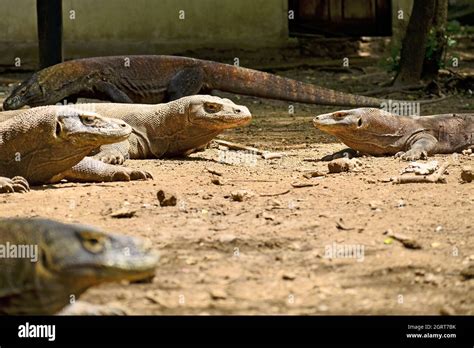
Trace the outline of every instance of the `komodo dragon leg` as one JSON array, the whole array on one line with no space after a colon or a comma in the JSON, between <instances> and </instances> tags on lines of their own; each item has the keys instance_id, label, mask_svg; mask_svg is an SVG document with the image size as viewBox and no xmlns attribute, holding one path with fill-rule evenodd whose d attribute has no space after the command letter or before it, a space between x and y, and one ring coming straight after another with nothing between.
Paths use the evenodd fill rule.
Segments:
<instances>
[{"instance_id":1,"label":"komodo dragon leg","mask_svg":"<svg viewBox=\"0 0 474 348\"><path fill-rule=\"evenodd\" d=\"M22 177L18 176L16 176L11 179L3 177L0 177L0 193L6 193L21 192L19 193L27 192L30 190L29 185L26 179Z\"/></svg>"},{"instance_id":2,"label":"komodo dragon leg","mask_svg":"<svg viewBox=\"0 0 474 348\"><path fill-rule=\"evenodd\" d=\"M203 86L204 76L204 71L199 67L190 67L181 70L175 75L173 77L170 81L167 88L167 99L170 101L176 100L183 97L198 94L201 90Z\"/></svg>"},{"instance_id":3,"label":"komodo dragon leg","mask_svg":"<svg viewBox=\"0 0 474 348\"><path fill-rule=\"evenodd\" d=\"M98 153L92 155L91 157L100 161L110 164L119 165L123 164L125 160L129 159L129 152L130 144L128 140L122 142L114 144L106 145L101 146Z\"/></svg>"},{"instance_id":4,"label":"komodo dragon leg","mask_svg":"<svg viewBox=\"0 0 474 348\"><path fill-rule=\"evenodd\" d=\"M148 172L144 171L136 170L120 166L116 166L104 163L96 159L90 157L86 157L78 164L61 174L61 177L53 178L52 182L64 178L72 181L85 182L100 182L121 181L142 180L153 179L152 175Z\"/></svg>"},{"instance_id":5,"label":"komodo dragon leg","mask_svg":"<svg viewBox=\"0 0 474 348\"><path fill-rule=\"evenodd\" d=\"M127 94L118 88L114 85L108 82L103 81L99 81L94 84L95 88L98 92L102 93L109 97L112 102L121 103L133 103L133 102Z\"/></svg>"},{"instance_id":6,"label":"komodo dragon leg","mask_svg":"<svg viewBox=\"0 0 474 348\"><path fill-rule=\"evenodd\" d=\"M407 161L412 161L422 159L426 159L433 149L434 150L438 141L435 137L429 134L424 133L416 134L416 137L411 141L409 145L409 149L405 152L401 151L395 154L395 158L400 158Z\"/></svg>"}]
</instances>

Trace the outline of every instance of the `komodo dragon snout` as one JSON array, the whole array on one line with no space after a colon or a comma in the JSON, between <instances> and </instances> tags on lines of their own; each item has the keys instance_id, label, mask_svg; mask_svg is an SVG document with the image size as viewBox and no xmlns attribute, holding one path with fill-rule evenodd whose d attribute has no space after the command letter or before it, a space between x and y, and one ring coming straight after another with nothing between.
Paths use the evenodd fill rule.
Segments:
<instances>
[{"instance_id":1,"label":"komodo dragon snout","mask_svg":"<svg viewBox=\"0 0 474 348\"><path fill-rule=\"evenodd\" d=\"M83 111L68 107L64 107L57 112L56 117L56 125L55 134L56 138L61 138L66 141L70 141L74 143L81 143L110 144L126 140L132 131L132 127L122 120L114 119L103 117L96 113L88 111Z\"/></svg>"},{"instance_id":2,"label":"komodo dragon snout","mask_svg":"<svg viewBox=\"0 0 474 348\"><path fill-rule=\"evenodd\" d=\"M374 155L394 155L404 160L411 161L421 159L433 154L442 154L458 152L473 146L474 119L472 114L444 114L425 116L403 116L387 112L381 109L369 108L360 108L349 110L344 110L318 116L313 119L313 123L316 128L335 136L353 150L363 154ZM341 155L349 154L348 150L343 151L323 158L329 160Z\"/></svg>"},{"instance_id":3,"label":"komodo dragon snout","mask_svg":"<svg viewBox=\"0 0 474 348\"><path fill-rule=\"evenodd\" d=\"M8 257L0 258L0 314L21 315L48 315L56 313L70 303L72 296L76 299L90 287L106 282L123 280L134 281L153 278L159 259L159 254L152 249L149 241L129 236L109 234L91 226L66 224L50 220L39 219L13 218L11 219L0 219L0 245L22 246L23 257Z\"/></svg>"},{"instance_id":4,"label":"komodo dragon snout","mask_svg":"<svg viewBox=\"0 0 474 348\"><path fill-rule=\"evenodd\" d=\"M207 95L199 95L187 98L188 102L189 102L188 117L189 122L195 125L199 125L209 129L227 129L248 124L251 120L252 116L249 110L246 106L234 104L231 100Z\"/></svg>"}]
</instances>

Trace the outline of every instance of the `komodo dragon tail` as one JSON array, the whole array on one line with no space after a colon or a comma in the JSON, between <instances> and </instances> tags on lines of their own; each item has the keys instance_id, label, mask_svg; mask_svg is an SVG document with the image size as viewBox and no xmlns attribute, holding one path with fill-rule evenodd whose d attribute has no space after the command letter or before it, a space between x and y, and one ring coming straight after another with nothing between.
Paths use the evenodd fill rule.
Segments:
<instances>
[{"instance_id":1,"label":"komodo dragon tail","mask_svg":"<svg viewBox=\"0 0 474 348\"><path fill-rule=\"evenodd\" d=\"M384 103L388 103L389 100L351 94L337 91L315 85L294 80L255 70L221 64L216 67L215 63L210 66L204 66L204 69L209 71L208 76L213 79L212 84L216 89L228 92L252 96L296 102L324 105L349 106L365 106L380 107ZM437 101L425 100L423 101L415 101L423 104ZM392 102L408 103L406 101L400 101L392 100Z\"/></svg>"}]
</instances>

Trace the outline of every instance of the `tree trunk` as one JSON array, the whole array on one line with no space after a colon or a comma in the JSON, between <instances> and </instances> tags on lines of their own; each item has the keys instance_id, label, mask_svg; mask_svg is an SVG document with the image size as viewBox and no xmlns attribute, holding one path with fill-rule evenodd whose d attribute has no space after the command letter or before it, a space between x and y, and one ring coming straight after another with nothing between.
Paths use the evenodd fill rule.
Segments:
<instances>
[{"instance_id":1,"label":"tree trunk","mask_svg":"<svg viewBox=\"0 0 474 348\"><path fill-rule=\"evenodd\" d=\"M410 85L418 83L420 81L423 69L423 65L425 54L425 50L429 29L434 15L436 0L416 0L413 5L413 9L402 45L400 60L400 69L395 79L394 84L396 86Z\"/></svg>"},{"instance_id":2,"label":"tree trunk","mask_svg":"<svg viewBox=\"0 0 474 348\"><path fill-rule=\"evenodd\" d=\"M422 79L429 80L436 80L438 76L438 71L441 66L445 51L447 46L446 33L446 29L448 10L448 0L437 0L433 19L431 32L436 43L433 48L433 50L429 52L428 56L425 55L423 66Z\"/></svg>"}]
</instances>

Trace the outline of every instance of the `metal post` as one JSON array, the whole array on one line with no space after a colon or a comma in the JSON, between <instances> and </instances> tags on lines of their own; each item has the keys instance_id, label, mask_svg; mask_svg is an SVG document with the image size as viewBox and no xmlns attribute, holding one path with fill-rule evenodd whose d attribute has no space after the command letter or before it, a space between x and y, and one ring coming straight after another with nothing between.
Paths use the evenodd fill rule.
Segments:
<instances>
[{"instance_id":1,"label":"metal post","mask_svg":"<svg viewBox=\"0 0 474 348\"><path fill-rule=\"evenodd\" d=\"M36 0L37 10L38 41L39 45L39 55L40 69L62 62L63 57L62 42L62 0Z\"/></svg>"}]
</instances>

